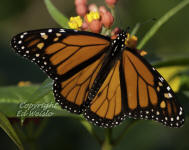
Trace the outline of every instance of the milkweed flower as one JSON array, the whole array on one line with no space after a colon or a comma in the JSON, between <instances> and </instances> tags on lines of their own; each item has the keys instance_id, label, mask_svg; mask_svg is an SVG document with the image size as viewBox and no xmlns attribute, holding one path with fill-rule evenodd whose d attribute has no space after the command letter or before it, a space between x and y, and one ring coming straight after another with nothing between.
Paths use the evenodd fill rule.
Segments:
<instances>
[{"instance_id":1,"label":"milkweed flower","mask_svg":"<svg viewBox=\"0 0 189 150\"><path fill-rule=\"evenodd\" d=\"M130 34L127 34L127 39L125 41L125 45L128 47L132 48L136 48L138 40L138 38L137 37L133 35L134 36L130 36Z\"/></svg>"},{"instance_id":2,"label":"milkweed flower","mask_svg":"<svg viewBox=\"0 0 189 150\"><path fill-rule=\"evenodd\" d=\"M70 19L68 23L69 27L72 29L76 29L76 30L80 29L80 28L82 25L82 20L80 16L76 16L78 17L70 17Z\"/></svg>"},{"instance_id":3,"label":"milkweed flower","mask_svg":"<svg viewBox=\"0 0 189 150\"><path fill-rule=\"evenodd\" d=\"M136 49L137 44L138 40L138 39L135 35L131 36L129 35L131 34L127 34L127 38L125 42L125 45L130 48L135 49ZM143 50L137 50L138 53L142 56L148 55L147 54L147 52Z\"/></svg>"},{"instance_id":4,"label":"milkweed flower","mask_svg":"<svg viewBox=\"0 0 189 150\"><path fill-rule=\"evenodd\" d=\"M88 26L87 22L84 21L82 24L82 28L81 26L82 30L86 31L89 30L89 24Z\"/></svg>"},{"instance_id":5,"label":"milkweed flower","mask_svg":"<svg viewBox=\"0 0 189 150\"><path fill-rule=\"evenodd\" d=\"M86 15L88 10L86 5L84 4L80 4L76 6L76 11L79 16L85 16Z\"/></svg>"},{"instance_id":6,"label":"milkweed flower","mask_svg":"<svg viewBox=\"0 0 189 150\"><path fill-rule=\"evenodd\" d=\"M117 27L113 29L111 33L111 39L116 39L118 34L119 34L121 30Z\"/></svg>"},{"instance_id":7,"label":"milkweed flower","mask_svg":"<svg viewBox=\"0 0 189 150\"><path fill-rule=\"evenodd\" d=\"M112 6L114 6L117 2L119 0L105 0L107 4L107 5Z\"/></svg>"},{"instance_id":8,"label":"milkweed flower","mask_svg":"<svg viewBox=\"0 0 189 150\"><path fill-rule=\"evenodd\" d=\"M107 11L106 7L102 6L99 7L99 12L102 13L106 13Z\"/></svg>"},{"instance_id":9,"label":"milkweed flower","mask_svg":"<svg viewBox=\"0 0 189 150\"><path fill-rule=\"evenodd\" d=\"M87 5L87 0L75 0L75 3L76 7L81 4L86 5Z\"/></svg>"},{"instance_id":10,"label":"milkweed flower","mask_svg":"<svg viewBox=\"0 0 189 150\"><path fill-rule=\"evenodd\" d=\"M102 28L102 22L101 24L100 20L93 20L89 25L90 30L95 33L100 33Z\"/></svg>"},{"instance_id":11,"label":"milkweed flower","mask_svg":"<svg viewBox=\"0 0 189 150\"><path fill-rule=\"evenodd\" d=\"M103 25L107 28L110 28L112 25L114 21L114 19L112 15L109 11L105 12L101 12L101 21Z\"/></svg>"},{"instance_id":12,"label":"milkweed flower","mask_svg":"<svg viewBox=\"0 0 189 150\"><path fill-rule=\"evenodd\" d=\"M96 4L90 4L88 7L89 12L98 12L98 8Z\"/></svg>"},{"instance_id":13,"label":"milkweed flower","mask_svg":"<svg viewBox=\"0 0 189 150\"><path fill-rule=\"evenodd\" d=\"M31 84L31 82L29 81L20 81L18 84L19 87L28 86L32 85Z\"/></svg>"},{"instance_id":14,"label":"milkweed flower","mask_svg":"<svg viewBox=\"0 0 189 150\"><path fill-rule=\"evenodd\" d=\"M90 30L95 33L100 33L100 32L102 28L102 24L100 20L100 15L98 11L94 12L95 11L92 11L86 15L85 18L86 23L88 23L89 27Z\"/></svg>"},{"instance_id":15,"label":"milkweed flower","mask_svg":"<svg viewBox=\"0 0 189 150\"><path fill-rule=\"evenodd\" d=\"M87 20L89 23L93 21L93 20L97 20L100 19L100 15L99 12L96 12L92 11L85 16L87 16Z\"/></svg>"}]
</instances>

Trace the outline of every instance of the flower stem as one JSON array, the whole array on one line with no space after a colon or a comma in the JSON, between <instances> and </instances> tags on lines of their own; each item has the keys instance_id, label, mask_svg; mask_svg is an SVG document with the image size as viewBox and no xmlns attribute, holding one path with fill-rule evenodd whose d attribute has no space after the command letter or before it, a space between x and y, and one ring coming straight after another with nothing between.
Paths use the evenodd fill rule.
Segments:
<instances>
[{"instance_id":1,"label":"flower stem","mask_svg":"<svg viewBox=\"0 0 189 150\"><path fill-rule=\"evenodd\" d=\"M114 146L119 144L123 138L130 128L138 122L138 120L133 120L126 126L125 127L122 133L114 140L112 144L114 145Z\"/></svg>"},{"instance_id":2,"label":"flower stem","mask_svg":"<svg viewBox=\"0 0 189 150\"><path fill-rule=\"evenodd\" d=\"M131 38L134 34L135 36L137 32L140 27L140 23L137 23L134 27L132 31L131 32Z\"/></svg>"},{"instance_id":3,"label":"flower stem","mask_svg":"<svg viewBox=\"0 0 189 150\"><path fill-rule=\"evenodd\" d=\"M85 128L97 141L101 146L102 142L101 140L95 132L93 127L89 122L85 120L81 120L81 123Z\"/></svg>"},{"instance_id":4,"label":"flower stem","mask_svg":"<svg viewBox=\"0 0 189 150\"><path fill-rule=\"evenodd\" d=\"M109 128L105 130L105 138L103 143L102 144L101 150L112 150L113 147L111 139L112 135L112 130L113 129Z\"/></svg>"}]
</instances>

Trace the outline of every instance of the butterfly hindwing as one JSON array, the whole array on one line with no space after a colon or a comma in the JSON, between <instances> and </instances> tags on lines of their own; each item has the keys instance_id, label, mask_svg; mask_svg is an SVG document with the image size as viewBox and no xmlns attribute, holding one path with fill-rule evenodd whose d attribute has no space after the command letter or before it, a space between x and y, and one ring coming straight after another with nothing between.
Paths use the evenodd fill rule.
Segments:
<instances>
[{"instance_id":1,"label":"butterfly hindwing","mask_svg":"<svg viewBox=\"0 0 189 150\"><path fill-rule=\"evenodd\" d=\"M100 68L104 57L110 42L109 38L101 35L88 32L78 31L66 29L43 29L41 30L37 30L25 32L17 35L13 38L11 42L12 46L15 50L15 52L38 64L42 70L48 74L54 81L54 87L53 91L56 99L62 107L70 111L77 113L81 113L82 109L82 105L86 98L87 92L91 85L98 72L98 68Z\"/></svg>"},{"instance_id":2,"label":"butterfly hindwing","mask_svg":"<svg viewBox=\"0 0 189 150\"><path fill-rule=\"evenodd\" d=\"M116 60L106 64L109 66L105 65L103 69L104 71L100 72L97 78L96 83L98 84L94 84L92 88L89 93L88 101L90 101L86 107L87 107L84 112L84 114L85 118L97 125L103 127L112 127L117 125L124 120L125 116L123 112L122 99L120 81L120 71L119 73L120 67L120 60ZM113 63L113 66L111 66L111 63Z\"/></svg>"},{"instance_id":3,"label":"butterfly hindwing","mask_svg":"<svg viewBox=\"0 0 189 150\"><path fill-rule=\"evenodd\" d=\"M122 64L121 68L122 76L122 93L124 93L123 103L125 104L124 108L126 115L135 118L146 119L150 119L158 121L168 126L173 127L179 127L183 125L184 121L183 110L179 103L176 100L174 93L168 84L162 76L141 56L135 50L131 50L127 49L122 52Z\"/></svg>"}]
</instances>

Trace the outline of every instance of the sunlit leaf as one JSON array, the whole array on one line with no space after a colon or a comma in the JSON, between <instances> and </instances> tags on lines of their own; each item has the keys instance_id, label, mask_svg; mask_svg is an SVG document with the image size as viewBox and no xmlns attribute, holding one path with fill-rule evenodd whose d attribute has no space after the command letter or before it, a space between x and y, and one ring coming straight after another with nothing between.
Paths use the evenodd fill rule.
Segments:
<instances>
[{"instance_id":1,"label":"sunlit leaf","mask_svg":"<svg viewBox=\"0 0 189 150\"><path fill-rule=\"evenodd\" d=\"M178 91L181 84L181 76L176 76L173 78L174 75L177 74L182 71L187 69L186 67L180 66L175 66L171 67L172 66L168 67L164 67L157 69L160 74L167 80L171 87L172 87L173 91L177 92Z\"/></svg>"},{"instance_id":2,"label":"sunlit leaf","mask_svg":"<svg viewBox=\"0 0 189 150\"><path fill-rule=\"evenodd\" d=\"M1 94L0 101L0 111L4 113L7 117L26 117L24 118L33 117L42 117L61 116L68 117L81 118L81 116L70 113L69 112L62 109L59 104L55 102L52 92L40 98L37 102L33 103L29 101L28 102L28 98L40 87L36 85L31 85L33 86L23 87L12 86L8 87L1 87L0 90L0 96Z\"/></svg>"}]
</instances>

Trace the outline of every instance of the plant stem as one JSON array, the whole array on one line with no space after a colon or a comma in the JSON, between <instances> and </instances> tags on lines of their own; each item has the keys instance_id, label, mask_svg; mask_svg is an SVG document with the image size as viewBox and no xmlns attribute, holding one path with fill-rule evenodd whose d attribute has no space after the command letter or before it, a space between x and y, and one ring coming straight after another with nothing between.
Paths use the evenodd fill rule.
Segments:
<instances>
[{"instance_id":1,"label":"plant stem","mask_svg":"<svg viewBox=\"0 0 189 150\"><path fill-rule=\"evenodd\" d=\"M81 120L81 123L88 132L95 138L100 145L102 144L102 141L101 140L95 132L93 127L89 122L85 120Z\"/></svg>"},{"instance_id":2,"label":"plant stem","mask_svg":"<svg viewBox=\"0 0 189 150\"><path fill-rule=\"evenodd\" d=\"M134 27L131 33L131 38L134 34L135 36L137 32L140 27L140 23L137 23Z\"/></svg>"},{"instance_id":3,"label":"plant stem","mask_svg":"<svg viewBox=\"0 0 189 150\"><path fill-rule=\"evenodd\" d=\"M141 49L151 38L158 30L161 26L165 23L173 16L188 4L189 4L189 0L183 0L173 8L171 9L157 21L158 22L154 24L151 28L145 35L144 37L139 44L137 48L137 49Z\"/></svg>"},{"instance_id":4,"label":"plant stem","mask_svg":"<svg viewBox=\"0 0 189 150\"><path fill-rule=\"evenodd\" d=\"M102 144L101 150L112 150L113 147L111 139L112 135L112 128L109 128L105 130L105 138L103 143Z\"/></svg>"},{"instance_id":5,"label":"plant stem","mask_svg":"<svg viewBox=\"0 0 189 150\"><path fill-rule=\"evenodd\" d=\"M135 123L139 121L137 120L133 120L126 126L125 127L122 133L116 138L112 144L114 145L114 146L119 144L125 135L131 127L135 124L137 124Z\"/></svg>"}]
</instances>

